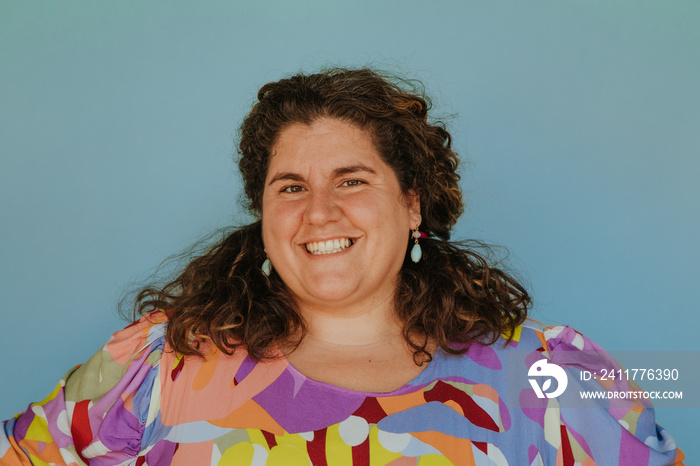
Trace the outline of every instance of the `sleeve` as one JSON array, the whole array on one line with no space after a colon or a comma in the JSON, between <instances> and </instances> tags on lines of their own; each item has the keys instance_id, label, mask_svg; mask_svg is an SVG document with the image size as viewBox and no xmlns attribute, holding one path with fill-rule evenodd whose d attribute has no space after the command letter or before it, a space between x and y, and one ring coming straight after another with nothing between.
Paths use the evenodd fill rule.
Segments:
<instances>
[{"instance_id":1,"label":"sleeve","mask_svg":"<svg viewBox=\"0 0 700 466\"><path fill-rule=\"evenodd\" d=\"M601 374L603 368L607 371L624 369L601 347L573 329L566 326L556 326L544 329L545 350L549 353L550 362L562 368L567 375L568 386L561 397L551 400L559 411L558 419L553 419L549 434L557 444L563 465L572 465L588 458L599 464L632 465L658 465L683 464L684 455L677 447L669 433L656 423L654 409L650 401L641 396L642 391L633 381L619 377L615 380L604 380L595 374ZM588 398L583 393L598 393ZM590 378L585 373L593 374Z\"/></svg>"},{"instance_id":2,"label":"sleeve","mask_svg":"<svg viewBox=\"0 0 700 466\"><path fill-rule=\"evenodd\" d=\"M165 327L167 319L164 312L158 311L144 316L138 321L113 335L107 343L84 364L69 371L50 395L41 402L31 404L27 409L5 422L0 432L0 464L6 466L40 464L71 465L96 464L104 465L121 464L139 455L144 431L158 409L159 393L153 393L157 385L159 364L165 341Z\"/></svg>"}]
</instances>

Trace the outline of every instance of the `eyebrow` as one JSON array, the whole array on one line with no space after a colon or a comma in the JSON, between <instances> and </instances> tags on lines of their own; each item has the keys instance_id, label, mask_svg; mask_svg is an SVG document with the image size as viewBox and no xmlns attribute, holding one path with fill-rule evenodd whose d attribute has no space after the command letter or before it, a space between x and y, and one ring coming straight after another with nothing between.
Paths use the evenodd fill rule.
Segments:
<instances>
[{"instance_id":1,"label":"eyebrow","mask_svg":"<svg viewBox=\"0 0 700 466\"><path fill-rule=\"evenodd\" d=\"M363 164L355 164L334 169L331 175L332 179L349 174L360 172L367 172L372 174L376 174L375 170ZM280 180L304 181L303 176L297 173L291 172L281 172L273 176L267 185L271 185Z\"/></svg>"}]
</instances>

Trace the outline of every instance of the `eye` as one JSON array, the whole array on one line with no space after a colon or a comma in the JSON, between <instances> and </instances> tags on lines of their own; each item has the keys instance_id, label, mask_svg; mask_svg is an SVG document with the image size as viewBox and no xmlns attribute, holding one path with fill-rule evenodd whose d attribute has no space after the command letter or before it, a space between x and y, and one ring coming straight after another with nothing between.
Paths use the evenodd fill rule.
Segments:
<instances>
[{"instance_id":1,"label":"eye","mask_svg":"<svg viewBox=\"0 0 700 466\"><path fill-rule=\"evenodd\" d=\"M304 191L303 187L299 185L291 185L283 188L280 192L285 193L298 193Z\"/></svg>"},{"instance_id":2,"label":"eye","mask_svg":"<svg viewBox=\"0 0 700 466\"><path fill-rule=\"evenodd\" d=\"M365 184L365 182L360 180L353 179L351 180L347 180L342 183L341 186L348 186L346 187L353 186L357 186L363 184Z\"/></svg>"}]
</instances>

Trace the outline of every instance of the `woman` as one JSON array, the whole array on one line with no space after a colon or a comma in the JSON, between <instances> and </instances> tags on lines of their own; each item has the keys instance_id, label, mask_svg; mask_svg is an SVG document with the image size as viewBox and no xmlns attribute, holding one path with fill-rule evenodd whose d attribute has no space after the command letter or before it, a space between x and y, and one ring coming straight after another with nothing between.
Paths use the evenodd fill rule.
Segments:
<instances>
[{"instance_id":1,"label":"woman","mask_svg":"<svg viewBox=\"0 0 700 466\"><path fill-rule=\"evenodd\" d=\"M518 282L461 245L448 242L450 231L462 211L456 155L451 149L449 132L427 119L428 103L419 95L369 70L331 70L313 75L299 75L263 86L242 126L239 164L250 209L259 220L230 234L207 253L191 262L177 279L162 289L147 288L138 295L137 309L142 318L117 334L85 364L71 371L48 398L5 424L6 438L0 437L1 464L136 464L670 464L683 460L669 435L655 425L649 404L641 401L583 409L568 409L546 386L526 381L528 372L559 364L569 384L605 391L596 380L580 382L580 371L614 364L600 348L567 326L546 328L525 318L531 298ZM556 373L558 393L567 383Z\"/></svg>"}]
</instances>

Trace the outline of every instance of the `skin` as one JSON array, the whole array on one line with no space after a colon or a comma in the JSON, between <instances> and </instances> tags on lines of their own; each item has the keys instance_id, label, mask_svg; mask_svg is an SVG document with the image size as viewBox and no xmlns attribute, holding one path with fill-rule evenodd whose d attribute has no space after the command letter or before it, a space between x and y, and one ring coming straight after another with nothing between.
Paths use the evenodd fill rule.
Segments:
<instances>
[{"instance_id":1,"label":"skin","mask_svg":"<svg viewBox=\"0 0 700 466\"><path fill-rule=\"evenodd\" d=\"M393 304L395 284L403 262L411 231L421 222L419 198L415 193L402 194L395 172L382 159L367 132L349 123L327 118L315 121L311 125L295 124L282 131L273 147L262 200L262 219L263 241L273 266L291 292L308 327L308 333L298 347L280 345L292 364L308 377L342 387L363 391L392 391L415 377L422 369L414 363L412 353L404 341ZM351 237L355 244L339 253L313 256L307 249L307 243Z\"/></svg>"}]
</instances>

